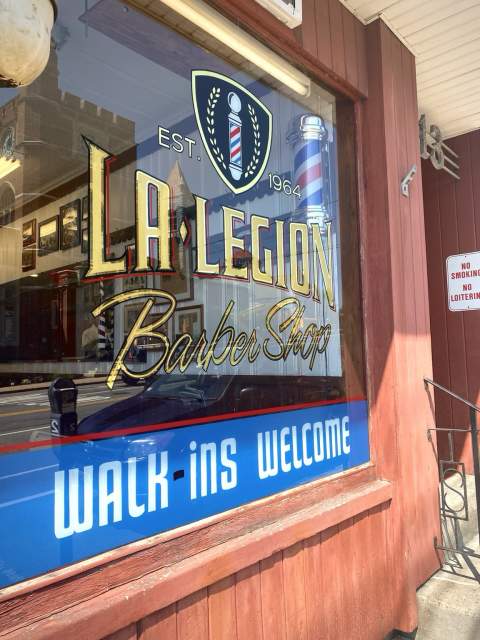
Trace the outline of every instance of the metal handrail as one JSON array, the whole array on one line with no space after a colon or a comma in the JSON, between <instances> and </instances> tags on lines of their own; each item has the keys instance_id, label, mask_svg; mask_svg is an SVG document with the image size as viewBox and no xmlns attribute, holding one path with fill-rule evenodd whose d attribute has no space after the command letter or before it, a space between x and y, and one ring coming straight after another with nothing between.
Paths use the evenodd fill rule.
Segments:
<instances>
[{"instance_id":1,"label":"metal handrail","mask_svg":"<svg viewBox=\"0 0 480 640\"><path fill-rule=\"evenodd\" d=\"M430 384L436 387L462 402L476 411L480 412L480 407L473 404L461 397L444 387L430 379L423 377L425 387L427 390L427 384Z\"/></svg>"},{"instance_id":2,"label":"metal handrail","mask_svg":"<svg viewBox=\"0 0 480 640\"><path fill-rule=\"evenodd\" d=\"M476 413L480 412L480 408L430 379L424 377L424 384L426 391L429 384L445 392L451 396L457 399L469 407L469 415L472 452L474 470L475 488L477 507L477 518L479 541L480 539L480 458L477 421L477 417ZM455 550L437 545L437 540L435 535L434 542L436 549L448 550L476 557L473 553L460 550ZM449 433L449 447L451 460L453 460L451 445L451 437ZM430 438L430 428L427 432L429 438ZM456 431L454 428L448 431ZM441 430L439 429L431 429L432 430Z\"/></svg>"}]
</instances>

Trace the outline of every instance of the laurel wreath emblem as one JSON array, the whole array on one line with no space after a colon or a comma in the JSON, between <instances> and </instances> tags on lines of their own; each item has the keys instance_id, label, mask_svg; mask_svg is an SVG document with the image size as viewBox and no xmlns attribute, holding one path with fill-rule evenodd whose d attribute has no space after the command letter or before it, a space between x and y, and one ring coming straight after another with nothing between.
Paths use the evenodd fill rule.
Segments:
<instances>
[{"instance_id":1,"label":"laurel wreath emblem","mask_svg":"<svg viewBox=\"0 0 480 640\"><path fill-rule=\"evenodd\" d=\"M207 129L210 135L210 143L212 146L212 151L215 156L218 163L222 165L224 169L226 169L226 165L224 161L224 157L217 143L216 136L215 138L214 117L215 107L218 101L220 94L220 88L213 87L208 99L207 111L207 115L206 119L208 124Z\"/></svg>"},{"instance_id":2,"label":"laurel wreath emblem","mask_svg":"<svg viewBox=\"0 0 480 640\"><path fill-rule=\"evenodd\" d=\"M260 136L258 120L253 107L248 103L248 108L250 115L252 123L254 134L254 153L251 161L247 167L244 177L246 177L249 175L253 175L260 159Z\"/></svg>"}]
</instances>

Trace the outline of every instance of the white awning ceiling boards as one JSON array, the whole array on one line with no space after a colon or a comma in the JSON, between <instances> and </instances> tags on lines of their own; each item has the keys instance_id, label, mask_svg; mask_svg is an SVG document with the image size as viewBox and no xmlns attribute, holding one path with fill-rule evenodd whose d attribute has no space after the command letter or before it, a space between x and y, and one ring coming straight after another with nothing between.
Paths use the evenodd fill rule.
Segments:
<instances>
[{"instance_id":1,"label":"white awning ceiling boards","mask_svg":"<svg viewBox=\"0 0 480 640\"><path fill-rule=\"evenodd\" d=\"M382 16L392 29L416 56L419 115L425 112L427 123L439 126L445 138L462 134L480 127L480 1L474 0L341 0L343 4L366 24Z\"/></svg>"}]
</instances>

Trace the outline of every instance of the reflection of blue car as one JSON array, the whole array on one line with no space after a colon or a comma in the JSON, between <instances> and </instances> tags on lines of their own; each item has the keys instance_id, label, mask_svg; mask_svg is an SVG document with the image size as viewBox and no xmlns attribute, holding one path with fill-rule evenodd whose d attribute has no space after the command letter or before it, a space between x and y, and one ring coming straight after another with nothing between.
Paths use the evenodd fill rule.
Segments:
<instances>
[{"instance_id":1,"label":"reflection of blue car","mask_svg":"<svg viewBox=\"0 0 480 640\"><path fill-rule=\"evenodd\" d=\"M109 406L87 417L78 424L78 435L148 426L169 426L181 421L233 414L309 403L344 398L343 388L332 385L332 378L280 376L210 375L169 374L156 377L137 395Z\"/></svg>"},{"instance_id":2,"label":"reflection of blue car","mask_svg":"<svg viewBox=\"0 0 480 640\"><path fill-rule=\"evenodd\" d=\"M95 440L96 441L87 440L83 443L84 451L80 456L76 458L76 463L80 468L90 464L100 463L114 459L120 459L122 464L126 465L128 459L135 458L138 464L146 460L149 454L153 454L166 449L173 437L173 432L169 430L143 434L129 435L118 438Z\"/></svg>"},{"instance_id":3,"label":"reflection of blue car","mask_svg":"<svg viewBox=\"0 0 480 640\"><path fill-rule=\"evenodd\" d=\"M80 422L78 426L78 435L84 434L168 423L190 418L211 415L229 411L230 407L226 392L232 381L232 376L171 374L157 377L139 394L119 402L91 415Z\"/></svg>"}]
</instances>

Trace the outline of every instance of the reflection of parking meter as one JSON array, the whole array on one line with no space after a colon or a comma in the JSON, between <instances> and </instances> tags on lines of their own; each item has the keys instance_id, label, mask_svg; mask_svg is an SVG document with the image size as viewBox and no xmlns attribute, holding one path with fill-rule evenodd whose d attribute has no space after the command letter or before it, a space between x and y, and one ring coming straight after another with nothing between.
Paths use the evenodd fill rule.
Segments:
<instances>
[{"instance_id":1,"label":"reflection of parking meter","mask_svg":"<svg viewBox=\"0 0 480 640\"><path fill-rule=\"evenodd\" d=\"M51 409L50 419L51 433L53 437L72 436L76 435L77 429L77 420L76 405L78 393L78 389L73 381L67 378L60 377L55 379L51 384L48 391L48 395Z\"/></svg>"}]
</instances>

